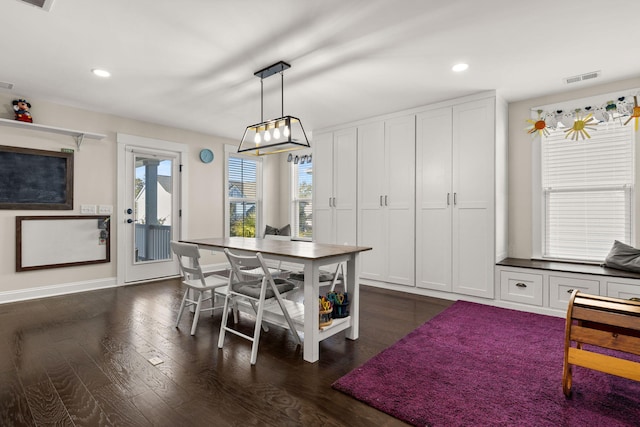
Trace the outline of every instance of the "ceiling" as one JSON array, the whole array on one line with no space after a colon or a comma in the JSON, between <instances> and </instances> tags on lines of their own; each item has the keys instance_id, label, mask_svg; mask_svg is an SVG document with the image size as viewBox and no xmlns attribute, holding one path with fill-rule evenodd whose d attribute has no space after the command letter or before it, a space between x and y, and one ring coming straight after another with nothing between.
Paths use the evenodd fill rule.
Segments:
<instances>
[{"instance_id":1,"label":"ceiling","mask_svg":"<svg viewBox=\"0 0 640 427\"><path fill-rule=\"evenodd\" d=\"M640 50L634 33L640 11L640 0L574 1L540 0L533 2L506 0L269 0L54 0L50 11L44 11L18 0L3 0L0 4L1 51L0 82L13 83L13 89L0 89L0 93L52 102L240 140L246 126L260 121L260 80L253 73L282 59L292 65L284 74L284 114L299 117L308 131L475 93L495 89L510 102L638 76L640 69ZM264 79L264 119L281 117L280 80L278 75ZM563 78L600 70L601 77L567 86ZM107 79L96 77L89 70L103 67L113 74ZM451 71L452 65L466 61L470 69L459 74ZM31 110L37 122L37 102Z\"/></svg>"}]
</instances>

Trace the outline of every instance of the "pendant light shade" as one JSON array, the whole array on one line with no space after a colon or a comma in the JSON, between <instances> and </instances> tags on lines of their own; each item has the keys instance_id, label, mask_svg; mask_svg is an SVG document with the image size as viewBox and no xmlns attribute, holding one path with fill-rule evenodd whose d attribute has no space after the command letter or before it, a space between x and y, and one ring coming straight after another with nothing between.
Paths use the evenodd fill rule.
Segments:
<instances>
[{"instance_id":1,"label":"pendant light shade","mask_svg":"<svg viewBox=\"0 0 640 427\"><path fill-rule=\"evenodd\" d=\"M281 77L282 109L282 116L278 118L265 121L261 116L261 122L253 125L247 126L237 152L242 153L259 156L284 152L311 147L301 122L299 118L283 114L283 71L291 67L288 64L281 61L253 74L261 78L261 115L262 117L263 97L263 89L262 80L276 73L280 73Z\"/></svg>"}]
</instances>

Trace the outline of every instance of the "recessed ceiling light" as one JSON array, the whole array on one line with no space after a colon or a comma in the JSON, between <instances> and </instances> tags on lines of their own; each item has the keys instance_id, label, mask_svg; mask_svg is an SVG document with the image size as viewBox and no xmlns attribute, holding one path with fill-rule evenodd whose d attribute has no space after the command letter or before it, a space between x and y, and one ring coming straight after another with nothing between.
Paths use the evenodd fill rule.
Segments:
<instances>
[{"instance_id":1,"label":"recessed ceiling light","mask_svg":"<svg viewBox=\"0 0 640 427\"><path fill-rule=\"evenodd\" d=\"M455 72L460 72L464 71L468 69L469 65L465 63L460 63L453 66L452 69Z\"/></svg>"},{"instance_id":2,"label":"recessed ceiling light","mask_svg":"<svg viewBox=\"0 0 640 427\"><path fill-rule=\"evenodd\" d=\"M92 73L100 77L110 77L111 75L112 74L108 71L101 69L91 69Z\"/></svg>"}]
</instances>

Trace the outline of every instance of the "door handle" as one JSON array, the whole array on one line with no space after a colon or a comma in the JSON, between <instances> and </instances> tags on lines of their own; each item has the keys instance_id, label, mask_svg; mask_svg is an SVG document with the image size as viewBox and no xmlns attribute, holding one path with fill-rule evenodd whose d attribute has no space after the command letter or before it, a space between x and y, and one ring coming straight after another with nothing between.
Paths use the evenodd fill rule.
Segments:
<instances>
[{"instance_id":1,"label":"door handle","mask_svg":"<svg viewBox=\"0 0 640 427\"><path fill-rule=\"evenodd\" d=\"M130 224L134 222L134 220L130 218L125 221L129 224Z\"/></svg>"},{"instance_id":2,"label":"door handle","mask_svg":"<svg viewBox=\"0 0 640 427\"><path fill-rule=\"evenodd\" d=\"M380 195L379 206L381 206L382 208L383 204L383 197L384 196Z\"/></svg>"},{"instance_id":3,"label":"door handle","mask_svg":"<svg viewBox=\"0 0 640 427\"><path fill-rule=\"evenodd\" d=\"M385 206L388 206L388 196L386 195L384 196L385 202Z\"/></svg>"},{"instance_id":4,"label":"door handle","mask_svg":"<svg viewBox=\"0 0 640 427\"><path fill-rule=\"evenodd\" d=\"M450 193L447 193L447 206L451 205L450 204Z\"/></svg>"},{"instance_id":5,"label":"door handle","mask_svg":"<svg viewBox=\"0 0 640 427\"><path fill-rule=\"evenodd\" d=\"M453 198L454 202L454 205L457 205L457 193L454 192L454 196Z\"/></svg>"},{"instance_id":6,"label":"door handle","mask_svg":"<svg viewBox=\"0 0 640 427\"><path fill-rule=\"evenodd\" d=\"M329 207L332 207L332 199L333 198L329 197Z\"/></svg>"},{"instance_id":7,"label":"door handle","mask_svg":"<svg viewBox=\"0 0 640 427\"><path fill-rule=\"evenodd\" d=\"M333 206L335 209L336 205L336 199L337 198L333 197Z\"/></svg>"},{"instance_id":8,"label":"door handle","mask_svg":"<svg viewBox=\"0 0 640 427\"><path fill-rule=\"evenodd\" d=\"M124 212L127 214L132 214L133 212L134 211L130 208L129 208Z\"/></svg>"}]
</instances>

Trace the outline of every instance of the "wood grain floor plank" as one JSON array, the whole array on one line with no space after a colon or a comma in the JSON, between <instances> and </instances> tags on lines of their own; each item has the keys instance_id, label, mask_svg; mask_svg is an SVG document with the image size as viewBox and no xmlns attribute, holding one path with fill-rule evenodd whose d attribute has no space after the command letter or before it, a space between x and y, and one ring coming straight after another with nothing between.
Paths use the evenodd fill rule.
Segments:
<instances>
[{"instance_id":1,"label":"wood grain floor plank","mask_svg":"<svg viewBox=\"0 0 640 427\"><path fill-rule=\"evenodd\" d=\"M34 419L22 386L17 375L13 372L0 373L0 426L35 426Z\"/></svg>"},{"instance_id":2,"label":"wood grain floor plank","mask_svg":"<svg viewBox=\"0 0 640 427\"><path fill-rule=\"evenodd\" d=\"M183 425L187 425L188 423L186 419L163 401L157 394L152 391L149 391L133 397L132 402L136 407L147 419L153 426L164 427L171 427Z\"/></svg>"},{"instance_id":3,"label":"wood grain floor plank","mask_svg":"<svg viewBox=\"0 0 640 427\"><path fill-rule=\"evenodd\" d=\"M42 383L32 385L25 390L26 397L31 409L35 423L39 426L74 426L72 419L56 390L48 379Z\"/></svg>"},{"instance_id":4,"label":"wood grain floor plank","mask_svg":"<svg viewBox=\"0 0 640 427\"><path fill-rule=\"evenodd\" d=\"M44 364L52 384L66 408L75 426L108 426L112 425L108 417L102 410L93 396L88 390L64 358L56 352L49 352Z\"/></svg>"}]
</instances>

